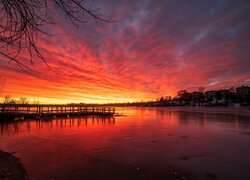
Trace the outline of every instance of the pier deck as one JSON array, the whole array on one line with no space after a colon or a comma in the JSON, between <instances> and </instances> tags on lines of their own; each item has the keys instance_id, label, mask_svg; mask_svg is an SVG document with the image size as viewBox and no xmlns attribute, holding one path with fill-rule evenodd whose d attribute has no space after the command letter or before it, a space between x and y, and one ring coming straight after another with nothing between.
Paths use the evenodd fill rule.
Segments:
<instances>
[{"instance_id":1,"label":"pier deck","mask_svg":"<svg viewBox=\"0 0 250 180\"><path fill-rule=\"evenodd\" d=\"M73 104L61 105L29 104L0 104L0 121L4 119L26 118L38 118L57 117L78 116L92 115L103 116L113 116L115 113L115 108L109 107L93 106L89 106L81 104Z\"/></svg>"}]
</instances>

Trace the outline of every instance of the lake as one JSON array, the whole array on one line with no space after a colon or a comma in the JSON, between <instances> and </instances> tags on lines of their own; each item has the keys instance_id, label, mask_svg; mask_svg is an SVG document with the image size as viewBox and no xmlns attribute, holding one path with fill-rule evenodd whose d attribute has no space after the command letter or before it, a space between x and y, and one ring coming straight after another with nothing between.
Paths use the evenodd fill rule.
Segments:
<instances>
[{"instance_id":1,"label":"lake","mask_svg":"<svg viewBox=\"0 0 250 180\"><path fill-rule=\"evenodd\" d=\"M0 124L0 149L9 152L14 152L14 155L20 159L26 168L31 179L136 179L186 179L190 178L197 179L250 179L250 107L229 108L217 107L160 107L156 108L142 107L118 107L116 111L124 115L110 118L94 117L78 117L61 119L20 121Z\"/></svg>"}]
</instances>

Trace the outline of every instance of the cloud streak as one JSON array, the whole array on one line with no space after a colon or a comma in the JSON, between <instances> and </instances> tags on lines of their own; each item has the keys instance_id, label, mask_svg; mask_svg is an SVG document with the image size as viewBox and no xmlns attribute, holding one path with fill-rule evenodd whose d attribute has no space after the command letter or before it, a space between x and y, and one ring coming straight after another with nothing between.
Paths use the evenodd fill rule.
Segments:
<instances>
[{"instance_id":1,"label":"cloud streak","mask_svg":"<svg viewBox=\"0 0 250 180\"><path fill-rule=\"evenodd\" d=\"M39 45L49 64L58 74L51 72L41 61L32 66L38 73L27 74L14 66L1 61L0 75L6 79L3 94L10 94L15 97L25 96L31 99L39 99L44 102L66 103L71 102L86 102L90 103L121 102L147 100L152 100L163 95L175 95L177 90L185 88L191 90L201 86L211 89L227 88L231 86L250 85L250 54L249 50L250 44L250 24L247 17L250 17L250 3L246 1L168 1L159 0L155 1L146 0L142 1L112 1L106 2L100 2L104 14L116 16L118 20L114 23L97 25L92 22L81 25L79 29L74 28L59 16L54 18L62 22L53 26L49 31L58 36L51 38L41 37Z\"/></svg>"}]
</instances>

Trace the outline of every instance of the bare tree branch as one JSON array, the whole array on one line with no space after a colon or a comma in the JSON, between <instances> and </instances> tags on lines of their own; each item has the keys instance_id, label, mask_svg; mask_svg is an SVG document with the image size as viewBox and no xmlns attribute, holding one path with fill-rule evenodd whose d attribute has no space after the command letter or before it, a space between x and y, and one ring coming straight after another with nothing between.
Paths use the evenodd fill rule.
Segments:
<instances>
[{"instance_id":1,"label":"bare tree branch","mask_svg":"<svg viewBox=\"0 0 250 180\"><path fill-rule=\"evenodd\" d=\"M68 18L73 25L77 28L79 23L87 23L86 15L92 17L96 21L104 22L106 23L115 22L110 19L105 19L102 14L98 13L100 8L94 9L92 3L88 9L82 0L78 0L11 0L0 0L0 57L8 58L9 63L14 62L21 68L25 70L32 71L31 69L20 60L20 54L28 54L29 59L31 66L35 60L40 60L43 62L51 69L42 55L37 44L38 34L44 34L48 36L50 35L42 30L42 25L49 24L48 19L48 15L49 5L53 5L65 14L65 18Z\"/></svg>"}]
</instances>

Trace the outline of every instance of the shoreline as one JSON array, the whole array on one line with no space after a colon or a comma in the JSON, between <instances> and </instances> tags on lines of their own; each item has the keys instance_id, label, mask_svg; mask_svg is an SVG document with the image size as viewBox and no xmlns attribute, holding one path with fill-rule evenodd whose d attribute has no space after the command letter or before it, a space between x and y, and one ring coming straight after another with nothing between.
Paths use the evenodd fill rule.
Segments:
<instances>
[{"instance_id":1,"label":"shoreline","mask_svg":"<svg viewBox=\"0 0 250 180\"><path fill-rule=\"evenodd\" d=\"M98 179L111 180L124 179L124 180L128 179L145 180L149 179L170 180L184 179L186 180L190 179L195 179L194 176L187 172L182 171L170 166L166 169L162 170L163 169L151 168L135 167L128 164L114 161L99 157L92 157L89 165L85 170L81 176L77 176L74 174L72 174L72 177L78 178L98 180ZM28 180L30 179L25 168L19 159L17 158L11 153L0 150L0 179L7 180L14 180L12 179L21 180ZM66 176L66 179L71 177L70 176Z\"/></svg>"},{"instance_id":2,"label":"shoreline","mask_svg":"<svg viewBox=\"0 0 250 180\"><path fill-rule=\"evenodd\" d=\"M13 153L10 153L0 150L0 179L9 180L17 179L18 180L28 180L29 178L27 174L27 172L25 168L19 159L14 156L13 157Z\"/></svg>"}]
</instances>

